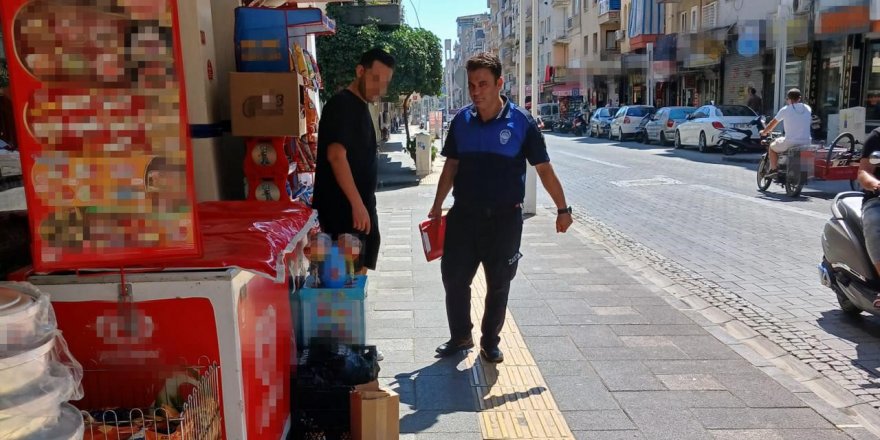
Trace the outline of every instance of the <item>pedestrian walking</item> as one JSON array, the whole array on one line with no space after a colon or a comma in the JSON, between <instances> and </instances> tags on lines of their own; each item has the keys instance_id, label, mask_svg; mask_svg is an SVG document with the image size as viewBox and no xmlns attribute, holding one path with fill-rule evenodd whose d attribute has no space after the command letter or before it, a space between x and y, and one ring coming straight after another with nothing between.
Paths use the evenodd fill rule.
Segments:
<instances>
[{"instance_id":1,"label":"pedestrian walking","mask_svg":"<svg viewBox=\"0 0 880 440\"><path fill-rule=\"evenodd\" d=\"M499 347L501 331L504 323L510 285L517 271L523 223L522 209L527 162L536 167L537 174L557 207L556 231L565 233L572 224L572 212L566 201L562 186L551 165L543 136L532 116L500 93L504 83L501 63L495 54L481 53L468 60L466 65L469 93L473 104L461 110L453 119L441 154L446 158L429 218L440 217L444 200L451 190L455 201L447 216L444 254L441 264L442 279L446 293L446 306L451 339L436 349L439 356L447 356L474 346L471 334L473 326L470 314L471 284L480 264L484 267L487 284L485 310L482 319L481 355L489 362L503 362L503 354Z\"/></svg>"},{"instance_id":2,"label":"pedestrian walking","mask_svg":"<svg viewBox=\"0 0 880 440\"><path fill-rule=\"evenodd\" d=\"M749 96L747 102L747 106L760 116L763 111L763 102L761 97L757 95L755 88L751 87L749 89Z\"/></svg>"},{"instance_id":3,"label":"pedestrian walking","mask_svg":"<svg viewBox=\"0 0 880 440\"><path fill-rule=\"evenodd\" d=\"M386 93L388 85L392 77L395 61L391 55L380 49L373 49L364 53L355 69L356 77L350 85L331 98L324 107L319 125L318 148L313 205L317 211L321 229L335 239L339 234L352 233L359 235L363 242L361 257L357 271L363 275L367 269L375 270L378 257L380 239L376 206L376 197L378 165L377 158L378 151L377 132L370 104L378 102Z\"/></svg>"}]
</instances>

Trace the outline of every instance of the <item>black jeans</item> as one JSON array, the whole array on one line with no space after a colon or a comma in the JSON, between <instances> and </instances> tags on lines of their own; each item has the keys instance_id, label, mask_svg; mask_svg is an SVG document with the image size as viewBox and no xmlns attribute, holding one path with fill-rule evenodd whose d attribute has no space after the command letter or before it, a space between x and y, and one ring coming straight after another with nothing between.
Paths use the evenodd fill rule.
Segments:
<instances>
[{"instance_id":1,"label":"black jeans","mask_svg":"<svg viewBox=\"0 0 880 440\"><path fill-rule=\"evenodd\" d=\"M444 248L444 253L441 264L442 277L446 293L447 316L452 340L461 340L470 337L473 326L470 315L471 293L470 287L479 265L483 265L486 276L487 288L484 313L481 326L482 336L480 343L483 348L495 348L500 342L499 335L503 327L511 282L517 272L523 223L521 207L487 208L455 206L448 212Z\"/></svg>"}]
</instances>

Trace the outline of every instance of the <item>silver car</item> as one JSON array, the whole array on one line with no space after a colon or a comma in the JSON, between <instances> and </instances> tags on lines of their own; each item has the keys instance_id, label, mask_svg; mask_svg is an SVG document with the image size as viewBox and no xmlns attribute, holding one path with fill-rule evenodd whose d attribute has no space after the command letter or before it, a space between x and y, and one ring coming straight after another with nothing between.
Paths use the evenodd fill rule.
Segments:
<instances>
[{"instance_id":1,"label":"silver car","mask_svg":"<svg viewBox=\"0 0 880 440\"><path fill-rule=\"evenodd\" d=\"M660 109L652 116L650 121L646 125L646 144L655 141L662 145L667 145L673 142L678 125L686 121L687 116L697 110L693 107L688 107L680 106L678 107L664 107Z\"/></svg>"},{"instance_id":2,"label":"silver car","mask_svg":"<svg viewBox=\"0 0 880 440\"><path fill-rule=\"evenodd\" d=\"M589 121L588 134L591 137L600 137L609 133L610 133L610 124L613 117L619 109L616 107L602 107L595 110L592 115Z\"/></svg>"}]
</instances>

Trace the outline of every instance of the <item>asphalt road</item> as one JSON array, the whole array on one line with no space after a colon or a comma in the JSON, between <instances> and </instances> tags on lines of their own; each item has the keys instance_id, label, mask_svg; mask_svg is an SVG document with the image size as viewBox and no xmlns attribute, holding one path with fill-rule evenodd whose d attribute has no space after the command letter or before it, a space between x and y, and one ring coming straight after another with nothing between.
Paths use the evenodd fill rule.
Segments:
<instances>
[{"instance_id":1,"label":"asphalt road","mask_svg":"<svg viewBox=\"0 0 880 440\"><path fill-rule=\"evenodd\" d=\"M756 190L755 163L726 161L720 153L708 153L628 142L620 142L545 133L551 158L565 188L569 200L583 223L599 223L637 243L664 260L663 267L673 275L690 277L705 286L738 298L749 325L768 336L801 359L876 406L880 406L880 317L865 316L854 321L841 314L834 293L820 284L816 267L822 256L820 236L835 194L851 190L847 181L825 182L811 181L798 199L787 197L783 188L774 184L765 194ZM550 205L550 199L541 191L539 203ZM738 160L759 157L753 154L734 156Z\"/></svg>"}]
</instances>

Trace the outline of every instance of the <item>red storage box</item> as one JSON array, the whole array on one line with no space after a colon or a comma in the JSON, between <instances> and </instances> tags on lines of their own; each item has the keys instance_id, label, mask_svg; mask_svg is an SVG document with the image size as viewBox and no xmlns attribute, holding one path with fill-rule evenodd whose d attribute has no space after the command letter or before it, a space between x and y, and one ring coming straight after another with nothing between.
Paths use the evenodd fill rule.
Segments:
<instances>
[{"instance_id":1,"label":"red storage box","mask_svg":"<svg viewBox=\"0 0 880 440\"><path fill-rule=\"evenodd\" d=\"M433 261L443 256L443 251L446 223L446 215L439 218L431 219L422 222L419 226L422 239L423 247L427 261Z\"/></svg>"}]
</instances>

